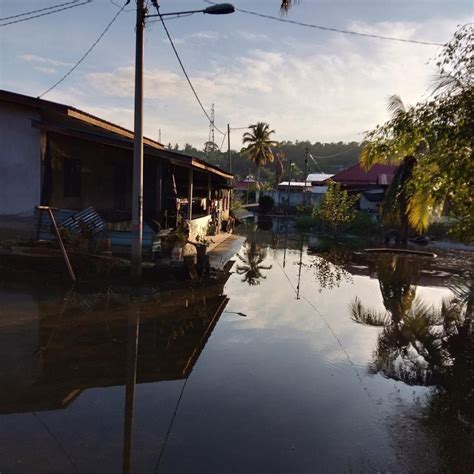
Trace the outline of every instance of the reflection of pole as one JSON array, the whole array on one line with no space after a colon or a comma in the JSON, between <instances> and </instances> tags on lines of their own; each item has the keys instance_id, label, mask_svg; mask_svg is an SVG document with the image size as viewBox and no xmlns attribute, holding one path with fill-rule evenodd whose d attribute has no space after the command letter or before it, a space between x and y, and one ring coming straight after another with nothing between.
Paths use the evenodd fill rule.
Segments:
<instances>
[{"instance_id":1,"label":"reflection of pole","mask_svg":"<svg viewBox=\"0 0 474 474\"><path fill-rule=\"evenodd\" d=\"M308 149L306 146L305 152L304 171L304 195L304 203L305 207L308 203L307 200L307 175L308 155Z\"/></svg>"},{"instance_id":2,"label":"reflection of pole","mask_svg":"<svg viewBox=\"0 0 474 474\"><path fill-rule=\"evenodd\" d=\"M290 203L290 188L292 176L292 163L290 159L289 161L289 175L287 189L287 214L288 214Z\"/></svg>"},{"instance_id":3,"label":"reflection of pole","mask_svg":"<svg viewBox=\"0 0 474 474\"><path fill-rule=\"evenodd\" d=\"M285 221L285 233L284 248L283 267L284 268L285 268L286 262L286 252L287 248L288 230L288 223L286 219Z\"/></svg>"},{"instance_id":4,"label":"reflection of pole","mask_svg":"<svg viewBox=\"0 0 474 474\"><path fill-rule=\"evenodd\" d=\"M298 300L300 299L299 295L300 291L301 273L302 264L303 244L303 236L301 233L300 238L300 257L299 264L298 279L296 295L296 299Z\"/></svg>"},{"instance_id":5,"label":"reflection of pole","mask_svg":"<svg viewBox=\"0 0 474 474\"><path fill-rule=\"evenodd\" d=\"M132 313L129 318L127 353L127 366L126 383L125 404L124 427L123 456L123 474L129 474L131 471L132 442L135 390L136 383L137 363L138 345L140 312L139 307L139 303L132 304Z\"/></svg>"}]
</instances>

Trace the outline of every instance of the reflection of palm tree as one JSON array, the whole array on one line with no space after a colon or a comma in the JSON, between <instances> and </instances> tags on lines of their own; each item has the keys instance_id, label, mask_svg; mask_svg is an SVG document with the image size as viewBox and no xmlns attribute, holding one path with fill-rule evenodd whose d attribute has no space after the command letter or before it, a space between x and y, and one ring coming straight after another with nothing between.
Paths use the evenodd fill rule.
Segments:
<instances>
[{"instance_id":1,"label":"reflection of palm tree","mask_svg":"<svg viewBox=\"0 0 474 474\"><path fill-rule=\"evenodd\" d=\"M260 280L267 278L262 274L262 270L270 270L273 265L264 266L266 265L261 265L267 255L265 248L257 246L255 242L248 244L247 242L245 245L244 255L237 254L237 256L244 265L237 265L237 274L244 276L242 280L250 285L256 285L260 284Z\"/></svg>"},{"instance_id":2,"label":"reflection of palm tree","mask_svg":"<svg viewBox=\"0 0 474 474\"><path fill-rule=\"evenodd\" d=\"M415 279L418 273L417 269L412 267L415 263L405 257L388 255L379 259L376 264L377 274L386 311L376 311L366 308L357 297L351 306L351 315L353 320L361 324L384 327L379 337L371 369L372 373L380 373L387 377L413 384L427 385L440 382L450 363L450 355L445 343L450 337L457 333L464 322L465 314L462 303L456 298L445 301L438 310L425 304L420 298L416 297L416 287L411 284Z\"/></svg>"}]
</instances>

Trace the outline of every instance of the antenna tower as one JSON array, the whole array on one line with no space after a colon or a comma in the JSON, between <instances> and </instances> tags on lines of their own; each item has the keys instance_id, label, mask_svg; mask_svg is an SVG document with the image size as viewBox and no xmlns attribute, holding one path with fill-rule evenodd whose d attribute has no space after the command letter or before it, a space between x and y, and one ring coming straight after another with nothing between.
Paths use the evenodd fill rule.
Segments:
<instances>
[{"instance_id":1,"label":"antenna tower","mask_svg":"<svg viewBox=\"0 0 474 474\"><path fill-rule=\"evenodd\" d=\"M215 126L214 124L215 120L215 116L214 103L211 104L211 109L210 118L211 118L209 126L209 137L208 141L213 143L214 145L215 143Z\"/></svg>"}]
</instances>

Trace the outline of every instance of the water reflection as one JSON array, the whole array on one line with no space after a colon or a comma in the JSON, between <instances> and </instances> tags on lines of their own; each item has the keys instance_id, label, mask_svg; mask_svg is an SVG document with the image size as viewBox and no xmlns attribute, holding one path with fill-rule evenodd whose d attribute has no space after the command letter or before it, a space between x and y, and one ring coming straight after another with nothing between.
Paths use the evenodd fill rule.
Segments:
<instances>
[{"instance_id":1,"label":"water reflection","mask_svg":"<svg viewBox=\"0 0 474 474\"><path fill-rule=\"evenodd\" d=\"M385 377L411 385L434 387L422 421L425 430L434 431L444 453L444 460L448 467L453 459L458 460L466 455L466 465L472 465L474 454L472 447L472 423L474 419L474 339L472 331L473 296L471 283L458 281L455 286L454 295L443 300L439 306L430 305L417 295L417 282L420 276L420 261L397 255L384 255L377 258L374 264L385 311L378 311L364 304L357 296L350 306L351 317L355 322L366 325L382 327L369 369L372 374L381 374Z\"/></svg>"},{"instance_id":2,"label":"water reflection","mask_svg":"<svg viewBox=\"0 0 474 474\"><path fill-rule=\"evenodd\" d=\"M271 269L273 265L264 265L262 264L267 257L267 251L266 246L258 244L255 242L246 242L242 251L237 256L241 263L236 266L236 271L238 275L243 275L242 282L244 282L251 286L259 285L261 280L266 278L263 272Z\"/></svg>"},{"instance_id":3,"label":"water reflection","mask_svg":"<svg viewBox=\"0 0 474 474\"><path fill-rule=\"evenodd\" d=\"M377 341L377 347L370 369L373 373L380 373L387 377L413 385L430 385L439 383L447 369L452 365L453 358L449 350L450 338L458 335L466 323L466 308L462 301L455 297L445 299L439 308L431 306L416 296L416 284L419 274L418 263L407 257L389 254L376 258L375 267L385 311L377 311L367 306L357 297L351 305L351 316L354 321L367 325L384 327Z\"/></svg>"},{"instance_id":4,"label":"water reflection","mask_svg":"<svg viewBox=\"0 0 474 474\"><path fill-rule=\"evenodd\" d=\"M7 303L0 312L0 414L33 413L47 431L52 432L38 413L49 410L63 410L72 406L85 390L102 387L125 386L123 450L123 472L131 472L133 439L133 425L136 384L187 379L228 301L222 290L229 274L220 279L203 285L159 291L155 289L141 290L137 295L133 289L118 288L92 293L84 293L74 290L53 292L50 288L47 293L17 286L0 289L0 295ZM75 466L66 451L71 466ZM46 471L37 465L38 472ZM28 299L27 304L17 303Z\"/></svg>"},{"instance_id":5,"label":"water reflection","mask_svg":"<svg viewBox=\"0 0 474 474\"><path fill-rule=\"evenodd\" d=\"M139 327L137 378L138 383L180 379L188 376L213 327L226 306L228 299L223 293L224 280L210 285L170 290L134 302L126 295L109 290L103 293L88 294L82 295L75 291L64 295L58 294L55 299L37 294L30 303L28 310L21 315L4 312L0 334L2 354L11 354L2 360L0 376L0 385L9 389L0 391L0 413L14 413L66 407L85 389L126 384L127 378L128 342L135 339L129 336ZM19 370L28 366L30 370ZM128 298L128 305L122 304ZM17 294L21 298L21 289Z\"/></svg>"},{"instance_id":6,"label":"water reflection","mask_svg":"<svg viewBox=\"0 0 474 474\"><path fill-rule=\"evenodd\" d=\"M338 287L343 283L353 283L352 274L344 267L351 264L352 260L353 252L349 249L333 242L317 239L313 239L310 243L310 251L311 255L306 266L313 269L315 278L318 284L320 293L324 289L331 290Z\"/></svg>"}]
</instances>

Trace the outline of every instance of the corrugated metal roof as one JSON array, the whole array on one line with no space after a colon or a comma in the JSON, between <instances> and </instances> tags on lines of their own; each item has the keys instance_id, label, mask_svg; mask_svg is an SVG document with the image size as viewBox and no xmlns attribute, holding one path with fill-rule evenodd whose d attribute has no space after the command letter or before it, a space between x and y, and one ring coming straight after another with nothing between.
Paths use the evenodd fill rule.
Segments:
<instances>
[{"instance_id":1,"label":"corrugated metal roof","mask_svg":"<svg viewBox=\"0 0 474 474\"><path fill-rule=\"evenodd\" d=\"M307 179L307 181L312 182L322 182L334 176L333 174L321 173L311 173L313 174L308 174Z\"/></svg>"}]
</instances>

